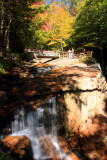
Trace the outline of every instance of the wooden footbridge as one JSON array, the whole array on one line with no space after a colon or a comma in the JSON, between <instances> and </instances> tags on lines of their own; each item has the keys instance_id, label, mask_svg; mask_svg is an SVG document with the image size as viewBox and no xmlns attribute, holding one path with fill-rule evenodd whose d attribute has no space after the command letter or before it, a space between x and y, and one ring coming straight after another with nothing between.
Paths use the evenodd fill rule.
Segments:
<instances>
[{"instance_id":1,"label":"wooden footbridge","mask_svg":"<svg viewBox=\"0 0 107 160\"><path fill-rule=\"evenodd\" d=\"M41 50L31 49L27 49L25 50L26 54L29 54L35 57L36 58L52 58L53 59L60 58L60 53L59 52L51 51Z\"/></svg>"},{"instance_id":2,"label":"wooden footbridge","mask_svg":"<svg viewBox=\"0 0 107 160\"><path fill-rule=\"evenodd\" d=\"M69 53L67 52L53 51L40 50L32 49L26 49L25 51L26 55L30 55L29 56L33 58L31 59L44 58L48 58L55 59L63 57L68 57L69 59ZM80 56L84 54L85 53L76 52L74 53L75 57L79 58L78 57ZM87 56L89 55L90 58L90 54L86 54L88 55Z\"/></svg>"}]
</instances>

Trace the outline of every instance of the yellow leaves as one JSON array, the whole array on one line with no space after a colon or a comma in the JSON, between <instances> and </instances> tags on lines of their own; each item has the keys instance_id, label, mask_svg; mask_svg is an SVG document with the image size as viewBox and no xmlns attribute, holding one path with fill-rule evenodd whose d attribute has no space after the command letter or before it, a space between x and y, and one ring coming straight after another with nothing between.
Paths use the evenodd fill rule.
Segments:
<instances>
[{"instance_id":1,"label":"yellow leaves","mask_svg":"<svg viewBox=\"0 0 107 160\"><path fill-rule=\"evenodd\" d=\"M39 13L36 15L42 19L46 19L48 14L49 13L45 12L43 13Z\"/></svg>"},{"instance_id":2,"label":"yellow leaves","mask_svg":"<svg viewBox=\"0 0 107 160\"><path fill-rule=\"evenodd\" d=\"M50 41L52 42L48 43L48 45L52 45L56 43L55 41Z\"/></svg>"},{"instance_id":3,"label":"yellow leaves","mask_svg":"<svg viewBox=\"0 0 107 160\"><path fill-rule=\"evenodd\" d=\"M87 0L83 0L78 2L78 8L77 6L78 13L80 13L82 8L83 7L84 7Z\"/></svg>"},{"instance_id":4,"label":"yellow leaves","mask_svg":"<svg viewBox=\"0 0 107 160\"><path fill-rule=\"evenodd\" d=\"M93 43L88 43L85 45L83 46L88 47L96 47L94 43L92 42Z\"/></svg>"},{"instance_id":5,"label":"yellow leaves","mask_svg":"<svg viewBox=\"0 0 107 160\"><path fill-rule=\"evenodd\" d=\"M48 12L49 14L48 19L48 20L50 23L52 27L52 30L50 32L50 37L52 40L53 41L53 40L59 42L57 41L61 42L63 38L65 40L69 38L71 34L72 30L72 26L74 19L74 17L70 15L69 11L61 5L62 4L57 5L54 3L49 7ZM53 42L51 43L53 44Z\"/></svg>"},{"instance_id":6,"label":"yellow leaves","mask_svg":"<svg viewBox=\"0 0 107 160\"><path fill-rule=\"evenodd\" d=\"M66 42L65 41L71 36L73 28L74 18L75 20L74 16L71 15L66 7L63 6L65 5L53 3L47 9L46 8L44 12L40 12L35 15L35 20L34 18L35 23L35 27L36 25L38 31L35 32L38 39L43 42L44 41L46 41L46 37L49 46L57 45L59 43L64 46L66 46ZM48 36L45 35L47 34ZM41 32L38 32L39 31Z\"/></svg>"},{"instance_id":7,"label":"yellow leaves","mask_svg":"<svg viewBox=\"0 0 107 160\"><path fill-rule=\"evenodd\" d=\"M38 13L35 17L35 23L36 21L38 25L39 21L40 23L44 23L47 19L47 12L43 12L45 13Z\"/></svg>"}]
</instances>

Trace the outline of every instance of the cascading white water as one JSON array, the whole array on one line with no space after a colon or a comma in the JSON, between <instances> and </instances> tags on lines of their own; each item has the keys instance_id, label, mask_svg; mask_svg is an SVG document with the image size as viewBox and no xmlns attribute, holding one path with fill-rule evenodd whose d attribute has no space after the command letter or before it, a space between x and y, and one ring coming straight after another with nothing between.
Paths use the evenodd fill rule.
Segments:
<instances>
[{"instance_id":1,"label":"cascading white water","mask_svg":"<svg viewBox=\"0 0 107 160\"><path fill-rule=\"evenodd\" d=\"M36 69L36 74L34 70L30 75L30 78L34 78L34 77L39 75L43 73L51 71L53 69L58 69L60 67L56 66L49 66L45 67L41 67Z\"/></svg>"},{"instance_id":2,"label":"cascading white water","mask_svg":"<svg viewBox=\"0 0 107 160\"><path fill-rule=\"evenodd\" d=\"M44 105L40 107L35 110L29 110L29 111L23 108L19 109L16 114L12 123L12 134L13 136L24 135L28 137L31 141L33 156L34 160L41 160L51 158L49 155L45 155L42 151L41 144L40 146L40 141L41 137L43 140L45 137L49 137L48 138L59 153L60 157L60 159L71 160L71 158L66 155L62 150L58 143L57 138L57 112L56 97L53 97L47 101Z\"/></svg>"}]
</instances>

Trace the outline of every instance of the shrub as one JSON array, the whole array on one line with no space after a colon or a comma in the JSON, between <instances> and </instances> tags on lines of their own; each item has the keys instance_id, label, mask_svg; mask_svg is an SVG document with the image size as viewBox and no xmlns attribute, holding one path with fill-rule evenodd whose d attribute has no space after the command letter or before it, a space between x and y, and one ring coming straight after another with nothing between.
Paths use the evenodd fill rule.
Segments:
<instances>
[{"instance_id":1,"label":"shrub","mask_svg":"<svg viewBox=\"0 0 107 160\"><path fill-rule=\"evenodd\" d=\"M9 154L2 152L0 154L0 160L12 160Z\"/></svg>"}]
</instances>

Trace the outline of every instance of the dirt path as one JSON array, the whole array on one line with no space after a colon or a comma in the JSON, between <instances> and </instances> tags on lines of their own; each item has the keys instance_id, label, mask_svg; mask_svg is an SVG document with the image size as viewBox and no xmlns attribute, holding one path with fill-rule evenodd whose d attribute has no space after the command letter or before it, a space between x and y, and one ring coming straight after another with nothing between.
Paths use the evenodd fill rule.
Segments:
<instances>
[{"instance_id":1,"label":"dirt path","mask_svg":"<svg viewBox=\"0 0 107 160\"><path fill-rule=\"evenodd\" d=\"M67 67L74 64L78 62L78 59L76 58L72 58L74 59L70 58L72 59L65 57L57 59L47 62L46 64L53 65L55 65L63 67Z\"/></svg>"}]
</instances>

